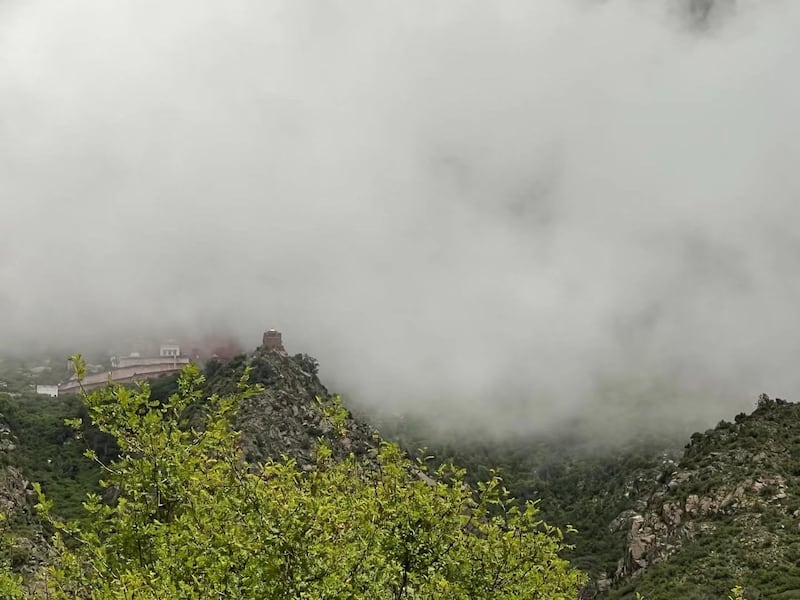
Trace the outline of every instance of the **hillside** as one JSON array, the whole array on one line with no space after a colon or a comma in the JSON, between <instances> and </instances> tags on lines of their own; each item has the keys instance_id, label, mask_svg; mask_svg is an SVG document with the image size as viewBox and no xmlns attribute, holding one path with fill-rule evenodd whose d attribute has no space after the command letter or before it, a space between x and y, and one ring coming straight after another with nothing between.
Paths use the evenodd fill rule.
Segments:
<instances>
[{"instance_id":1,"label":"hillside","mask_svg":"<svg viewBox=\"0 0 800 600\"><path fill-rule=\"evenodd\" d=\"M800 406L762 396L755 411L693 436L683 450L672 439L639 439L617 447L599 447L570 435L533 439L437 441L422 422L405 421L402 427L385 426L384 433L401 441L410 452L424 445L440 464L450 459L466 468L471 482L485 479L497 467L514 497L538 500L544 519L556 526L574 525L578 531L568 534L563 556L594 579L584 590L584 597L633 600L638 592L649 600L723 598L734 584L744 584L749 599L800 598ZM98 489L99 471L82 453L89 446L104 462L113 460L119 450L110 437L86 425L78 435L64 424L64 419L88 416L78 397L42 398L23 391L7 390L0 397L0 459L0 504L19 540L2 555L22 570L33 568L47 552L43 531L33 514L29 481L40 481L58 513L71 518L80 514L84 493ZM263 348L225 363L208 363L204 395L233 393L246 368L250 367L250 381L263 389L240 402L233 425L242 432L239 445L248 463L292 457L301 469L312 469L315 444L323 438L339 460L351 455L370 461L381 438L367 425L346 412L343 429L335 431L321 408L332 397L319 379L317 361L302 353L294 356ZM152 398L161 402L178 389L175 376L151 381ZM191 422L199 423L208 406L202 400L189 406L186 415Z\"/></svg>"},{"instance_id":2,"label":"hillside","mask_svg":"<svg viewBox=\"0 0 800 600\"><path fill-rule=\"evenodd\" d=\"M489 443L473 440L451 440L445 444L425 435L425 424L406 422L392 431L410 447L422 446L441 460L452 460L468 468L471 478L481 478L492 468L497 468L515 497L538 499L545 519L556 525L577 527L567 540L575 546L564 554L594 579L584 591L584 597L633 600L638 592L648 600L715 600L726 597L734 584L744 585L748 599L800 598L800 405L762 396L752 414L738 414L733 422L721 421L714 429L694 434L684 448L672 438L635 440L616 447L598 447L567 435L535 440L511 440Z\"/></svg>"},{"instance_id":3,"label":"hillside","mask_svg":"<svg viewBox=\"0 0 800 600\"><path fill-rule=\"evenodd\" d=\"M16 545L5 550L0 556L12 557L14 566L30 570L47 551L42 529L33 509L35 502L30 482L37 481L54 504L54 511L63 518L78 518L84 514L82 505L88 492L101 492L99 484L101 474L97 464L83 454L90 448L106 465L117 456L118 449L112 438L90 425L86 410L79 397L72 395L50 398L39 396L31 392L31 380L17 362L8 360L2 365L8 369L0 374L7 383L0 394L0 512L8 515L6 526L15 534ZM323 417L317 398L328 400L330 395L317 376L317 362L305 355L290 356L262 348L249 355L241 355L226 363L211 362L207 366L206 394L234 392L246 366L251 366L250 382L264 387L261 392L243 401L236 416L236 427L242 431L240 444L248 461L255 463L271 458L292 457L302 466L312 462L311 450L319 438L326 439L336 457L342 458L351 452L362 457L374 444L373 431L348 415L344 424L348 434L343 438L335 435ZM162 402L177 391L176 375L149 381L153 398ZM79 434L66 425L65 419L81 418L85 422ZM205 408L201 403L189 408L196 421Z\"/></svg>"},{"instance_id":4,"label":"hillside","mask_svg":"<svg viewBox=\"0 0 800 600\"><path fill-rule=\"evenodd\" d=\"M340 440L323 417L317 398L326 401L332 397L317 376L318 366L314 359L304 354L290 356L276 351L260 348L250 355L242 354L225 363L213 361L206 366L206 395L234 393L246 367L250 367L250 382L264 387L261 392L243 401L235 418L235 427L242 432L240 443L248 462L257 463L269 458L279 459L286 454L303 466L312 462L312 448L319 438L326 439L337 457L342 458L351 452L362 457L375 443L373 430L348 415L344 425L349 434ZM116 457L117 449L112 439L88 425L88 415L79 397L72 394L50 399L30 392L28 382L23 380L0 395L0 464L9 465L21 470L29 480L40 482L45 492L54 499L56 510L65 517L74 517L82 511L81 504L87 491L97 490L99 475L96 464L84 456L84 451L90 447L104 463ZM152 398L163 402L177 390L177 376L168 376L149 381ZM84 426L78 436L64 421L78 417L84 419ZM202 402L189 408L190 418L198 418L205 408Z\"/></svg>"},{"instance_id":5,"label":"hillside","mask_svg":"<svg viewBox=\"0 0 800 600\"><path fill-rule=\"evenodd\" d=\"M344 438L338 437L323 417L318 400L327 401L332 397L318 377L318 363L306 354L289 355L260 347L251 355L241 355L226 364L210 363L206 368L208 393L233 393L246 367L250 367L250 382L263 386L262 392L243 401L234 419L234 426L242 433L241 444L247 460L253 463L261 462L268 458L278 459L285 455L292 457L302 466L313 463L313 448L319 439L324 439L331 447L335 457L342 458L352 453L361 458L375 446L375 433L366 425L348 414L343 425L348 433Z\"/></svg>"},{"instance_id":6,"label":"hillside","mask_svg":"<svg viewBox=\"0 0 800 600\"><path fill-rule=\"evenodd\" d=\"M5 419L4 415L0 414L0 516L0 564L4 563L21 572L31 572L46 560L47 548L44 531L34 511L35 499L28 480L20 469L9 464L18 446L19 440ZM7 539L3 539L6 534L13 534Z\"/></svg>"},{"instance_id":7,"label":"hillside","mask_svg":"<svg viewBox=\"0 0 800 600\"><path fill-rule=\"evenodd\" d=\"M451 461L466 468L472 482L484 478L495 468L513 496L523 500L536 500L546 520L561 527L573 526L576 530L567 534L567 541L572 545L564 554L577 567L589 574L595 580L587 589L587 593L609 586L628 543L628 515L644 510L655 485L665 468L680 457L682 443L673 436L658 438L635 438L617 446L601 445L570 432L535 438L511 438L504 440L482 440L478 437L441 439L424 422L405 419L402 423L386 423L381 431L393 439L398 439L411 452L424 447L424 454L434 455L439 462Z\"/></svg>"},{"instance_id":8,"label":"hillside","mask_svg":"<svg viewBox=\"0 0 800 600\"><path fill-rule=\"evenodd\" d=\"M633 598L636 591L650 600L721 598L734 582L744 585L747 599L800 598L800 405L772 399L762 395L754 412L750 415L740 414L731 422L722 421L714 429L693 435L680 461L663 473L643 511L627 515L629 526L627 551L617 571L618 587L607 596L611 599Z\"/></svg>"},{"instance_id":9,"label":"hillside","mask_svg":"<svg viewBox=\"0 0 800 600\"><path fill-rule=\"evenodd\" d=\"M203 598L207 597L332 598L517 598L535 589L546 598L573 599L586 577L560 556L562 537L558 530L541 521L535 508L511 506L501 483L492 477L475 488L464 484L462 470L444 467L429 476L425 464L410 461L398 446L383 442L352 417L317 381L315 363L304 356L290 358L276 351L258 351L251 357L241 357L226 366L212 365L205 383L197 368L189 365L179 379L177 393L168 394L175 382L157 381L152 396L147 389L110 386L86 397L86 408L97 430L114 438L119 455L103 468L103 496L90 494L85 504L87 518L67 524L49 509L51 503L35 486L43 521L53 534L46 567L31 569L23 580L8 569L20 570L13 553L0 561L0 596L18 598ZM234 384L249 364L258 387ZM86 363L76 358L76 372L83 373ZM23 496L30 495L25 481L18 486ZM20 538L15 547L34 541Z\"/></svg>"}]
</instances>

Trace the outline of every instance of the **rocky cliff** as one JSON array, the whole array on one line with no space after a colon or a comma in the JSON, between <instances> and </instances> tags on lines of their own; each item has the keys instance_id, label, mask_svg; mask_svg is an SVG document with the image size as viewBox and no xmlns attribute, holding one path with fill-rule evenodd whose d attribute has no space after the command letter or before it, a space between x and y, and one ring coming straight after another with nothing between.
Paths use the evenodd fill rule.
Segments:
<instances>
[{"instance_id":1,"label":"rocky cliff","mask_svg":"<svg viewBox=\"0 0 800 600\"><path fill-rule=\"evenodd\" d=\"M39 481L50 499L55 501L54 511L64 518L79 518L84 515L81 504L87 492L101 492L97 485L98 468L82 454L88 444L105 463L114 460L117 451L112 439L87 424L78 438L63 420L87 416L79 399L74 396L46 399L23 394L16 398L4 397L2 407L8 417L0 416L0 512L7 516L4 527L11 536L5 542L0 538L0 560L10 561L17 572L33 571L46 557L50 546L33 509L36 499L29 481ZM320 438L326 440L335 457L366 456L377 443L376 434L345 411L343 428L336 431L322 413L333 405L333 398L319 380L317 361L306 355L287 356L281 349L261 348L251 355L241 355L226 363L211 362L206 369L208 394L234 391L246 368L250 368L250 381L263 389L241 403L233 425L242 432L240 443L247 460L255 464L270 458L291 457L303 468L314 463L313 449ZM152 398L161 399L176 391L176 376L151 381ZM202 401L194 410L203 411Z\"/></svg>"},{"instance_id":2,"label":"rocky cliff","mask_svg":"<svg viewBox=\"0 0 800 600\"><path fill-rule=\"evenodd\" d=\"M752 415L739 414L733 423L722 421L714 429L693 435L680 461L668 464L642 510L622 515L619 524L628 527L628 545L626 555L620 560L615 579L617 586L609 598L632 598L635 590L650 600L681 598L722 598L734 584L744 584L748 598L800 598L800 405L762 397Z\"/></svg>"},{"instance_id":3,"label":"rocky cliff","mask_svg":"<svg viewBox=\"0 0 800 600\"><path fill-rule=\"evenodd\" d=\"M207 371L209 392L233 391L246 367L250 366L250 382L261 385L264 391L243 401L236 416L234 426L242 432L241 445L247 460L256 463L269 458L277 459L286 456L293 458L303 467L313 463L313 448L319 439L324 439L333 449L334 456L340 458L353 453L357 456L365 456L377 441L376 433L348 413L344 423L346 434L342 437L332 430L332 426L323 416L324 407L333 399L319 379L317 361L305 354L289 356L279 350L261 348L249 356L242 355L225 364L208 364Z\"/></svg>"}]
</instances>

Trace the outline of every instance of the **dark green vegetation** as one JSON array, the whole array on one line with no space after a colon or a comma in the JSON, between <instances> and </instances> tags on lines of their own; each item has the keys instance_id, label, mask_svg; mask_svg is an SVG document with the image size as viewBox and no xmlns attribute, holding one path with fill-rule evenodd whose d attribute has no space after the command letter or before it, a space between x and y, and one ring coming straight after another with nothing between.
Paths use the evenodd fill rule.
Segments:
<instances>
[{"instance_id":1,"label":"dark green vegetation","mask_svg":"<svg viewBox=\"0 0 800 600\"><path fill-rule=\"evenodd\" d=\"M18 542L5 545L0 558L31 579L54 550L39 551L42 526L49 534L63 527L35 522L31 493L21 476L40 483L54 516L78 519L82 534L103 541L103 555L126 556L136 528L150 531L153 555L164 568L164 587L136 597L205 597L182 589L180 568L166 549L193 543L182 532L204 542L188 560L199 561L206 589L247 590L248 583L213 571L202 549L212 548L217 560L229 564L239 545L262 554L276 539L233 528L231 536L201 537L225 529L224 523L269 517L288 525L281 535L293 539L321 538L364 556L363 536L382 541L381 556L373 556L368 571L385 574L382 591L366 587L352 597L395 597L397 565L404 563L389 540L402 539L430 557L452 547L471 546L468 537L448 537L441 527L454 528L471 497L457 495L460 472L445 468L436 477L452 484L444 498L431 498L430 479L342 409L319 381L316 361L305 355L289 357L267 350L241 356L225 364L209 363L202 390L188 398L178 395L181 406L176 422L169 426L162 416L175 408L177 377L151 381L149 399L138 393L106 390L90 411L77 397L43 398L30 393L30 377L15 364L21 388L0 391L0 460L7 466L0 481L0 512L5 512ZM539 501L530 518L541 518L567 532L563 544L554 530L541 539L546 552L554 551L593 578L581 596L633 600L639 592L646 600L727 598L733 585L743 583L749 600L800 597L800 407L762 397L756 411L693 436L686 447L669 439L632 441L616 448L591 446L577 434L548 439L442 444L423 421L383 427L382 432L411 450L426 445L435 459L424 463L434 471L451 460L467 469L463 476L477 490L479 481L493 482L488 498L500 499L502 485L517 499ZM143 435L144 417L151 413L163 415L149 426L198 448L191 464L181 463L166 444L168 472L180 476L180 488L203 496L203 506L222 501L209 526L193 530L185 520L201 515L167 509L168 520L152 506L137 516L119 513L117 499L126 490L141 500L154 492L141 479L133 486L103 474L109 485L101 487L99 463L140 459L140 454L118 456L119 423L136 423L125 434ZM248 479L254 470L239 471L231 459L220 473L206 463L220 451L260 465L275 483L268 493L296 499L297 521L257 490L237 505L230 484L219 489L208 483L218 476ZM227 431L229 420L240 433L234 446L204 446L191 433L204 431L210 421ZM258 591L264 597L300 597L311 592L304 574L281 590ZM73 575L94 559L69 543L55 554L70 562ZM494 597L487 593L456 587L440 594L403 597ZM469 560L459 550L444 579L455 581ZM213 395L236 398L235 407L219 422L220 403L206 400ZM264 388L241 395L237 383L249 369L251 380ZM92 426L98 408L123 404L133 403ZM88 522L82 504L87 491L100 495ZM128 574L135 580L153 563L128 555L139 566ZM499 504L484 504L486 518L504 514ZM271 573L289 581L285 565L273 564ZM145 526L140 517L158 513L158 527ZM321 546L314 558L335 571ZM118 585L118 563L103 576ZM558 578L576 582L560 562ZM63 423L75 417L83 419L77 431ZM377 489L386 494L379 507L371 503ZM378 480L373 476L382 469L398 479ZM339 524L352 524L353 537L343 536ZM254 498L260 502L259 516L248 512ZM101 589L96 598L115 597L109 587ZM249 566L248 579L268 576ZM328 590L345 589L331 577ZM313 521L321 511L334 520ZM178 494L172 503L185 504L187 497ZM378 520L391 529L374 530ZM415 585L433 585L434 578Z\"/></svg>"},{"instance_id":2,"label":"dark green vegetation","mask_svg":"<svg viewBox=\"0 0 800 600\"><path fill-rule=\"evenodd\" d=\"M100 460L107 463L115 458L118 451L114 439L91 425L83 402L78 395L67 395L56 398L43 397L27 391L0 394L0 424L5 423L13 436L10 448L0 449L0 466L12 466L20 469L28 480L38 482L54 503L54 511L65 518L76 518L84 514L82 504L85 500L86 493L99 491L100 472L97 462L86 457L85 451L90 448ZM151 382L153 398L164 400L177 389L177 376L158 378ZM79 432L65 424L66 419L82 418L83 424Z\"/></svg>"},{"instance_id":3,"label":"dark green vegetation","mask_svg":"<svg viewBox=\"0 0 800 600\"><path fill-rule=\"evenodd\" d=\"M352 445L352 418L336 399L320 397L312 410L328 425L313 451L313 463L301 465L289 456L248 465L230 420L250 401L265 397L264 391L245 382L232 395L207 394L204 379L194 367L187 367L178 382L178 391L165 400L152 398L147 386L133 390L115 385L85 398L89 418L96 429L114 438L120 455L104 466L102 488L111 494L105 499L90 493L85 506L89 519L67 522L60 520L40 486L35 484L44 521L55 533L46 564L23 580L7 571L0 572L0 596L10 598L371 598L429 598L456 599L533 597L566 600L575 597L584 577L557 555L563 545L561 531L542 523L534 505L513 503L497 478L491 478L472 488L463 484L463 471L446 465L429 472L425 463L410 461L397 446L375 438L367 453L338 458L329 438L335 437L344 446ZM290 411L315 424L308 407ZM80 433L84 425L76 420L70 424ZM80 358L75 358L79 374L84 370ZM315 376L300 366L306 378Z\"/></svg>"},{"instance_id":4,"label":"dark green vegetation","mask_svg":"<svg viewBox=\"0 0 800 600\"><path fill-rule=\"evenodd\" d=\"M645 510L632 542L640 541L642 568L629 559L627 569L639 576L612 594L610 598L633 598L636 590L652 600L665 600L673 598L701 599L722 597L733 579L744 587L746 597L752 599L800 599L800 405L771 400L763 395L752 415L739 414L733 423L723 421L713 430L693 435L679 464L664 473Z\"/></svg>"},{"instance_id":5,"label":"dark green vegetation","mask_svg":"<svg viewBox=\"0 0 800 600\"><path fill-rule=\"evenodd\" d=\"M464 465L475 479L496 467L513 495L522 498L538 498L543 517L555 525L573 524L578 531L566 537L573 546L563 554L593 578L585 593L616 600L635 600L637 592L647 600L689 599L693 600L726 598L734 585L742 584L747 599L800 598L800 406L762 396L752 415L739 414L732 423L723 421L714 429L693 435L684 449L668 439L633 442L604 450L569 437L552 440L436 444L436 436L425 437L425 424L405 422L391 431L411 447L426 446L426 453Z\"/></svg>"},{"instance_id":6,"label":"dark green vegetation","mask_svg":"<svg viewBox=\"0 0 800 600\"><path fill-rule=\"evenodd\" d=\"M426 423L405 421L400 428L389 425L385 429L409 448L425 448L420 454L434 455L437 461L452 461L465 467L471 480L478 480L496 470L514 497L538 501L544 519L560 526L572 525L576 529L567 535L566 540L572 547L565 549L564 556L594 579L612 577L627 547L628 524L625 518L626 513L643 509L656 481L670 462L680 456L680 443L668 439L630 440L625 445L597 447L567 435L549 439L522 439L488 442L471 439L461 442L437 443L436 435L425 436Z\"/></svg>"},{"instance_id":7,"label":"dark green vegetation","mask_svg":"<svg viewBox=\"0 0 800 600\"><path fill-rule=\"evenodd\" d=\"M113 439L90 427L83 428L84 439L80 439L74 430L63 423L67 419L79 417L86 413L81 400L77 396L69 395L56 398L45 398L31 394L25 394L17 398L0 397L0 413L14 435L13 448L0 453L0 465L18 467L29 480L40 482L44 490L54 499L56 512L68 518L74 518L83 513L82 504L88 491L97 491L100 474L97 464L83 455L88 445L105 458L113 456L115 449Z\"/></svg>"},{"instance_id":8,"label":"dark green vegetation","mask_svg":"<svg viewBox=\"0 0 800 600\"><path fill-rule=\"evenodd\" d=\"M573 546L565 554L575 565L595 577L614 573L617 563L625 548L627 531L623 528L610 530L609 525L625 511L634 509L650 492L654 479L660 472L665 459L664 451L644 443L634 444L621 448L592 450L578 446L571 447L546 441L521 443L481 448L483 456L472 450L448 453L449 460L457 460L478 477L495 464L512 494L519 498L540 500L540 508L547 519L555 523L574 524L576 531L567 538Z\"/></svg>"}]
</instances>

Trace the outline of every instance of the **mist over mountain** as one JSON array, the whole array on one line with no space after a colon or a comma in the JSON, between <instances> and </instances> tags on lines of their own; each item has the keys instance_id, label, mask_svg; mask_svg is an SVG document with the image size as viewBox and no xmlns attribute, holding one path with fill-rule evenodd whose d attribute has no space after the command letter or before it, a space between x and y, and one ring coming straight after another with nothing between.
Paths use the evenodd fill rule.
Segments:
<instances>
[{"instance_id":1,"label":"mist over mountain","mask_svg":"<svg viewBox=\"0 0 800 600\"><path fill-rule=\"evenodd\" d=\"M793 76L800 51L800 6L796 2L602 1L476 2L258 1L205 2L7 0L0 4L0 334L4 347L81 344L140 331L228 328L254 347L264 327L281 327L289 350L317 355L331 387L360 403L395 412L435 409L498 431L542 431L600 406L636 428L684 420L711 422L740 409L761 391L795 399L798 395L798 261L800 85Z\"/></svg>"}]
</instances>

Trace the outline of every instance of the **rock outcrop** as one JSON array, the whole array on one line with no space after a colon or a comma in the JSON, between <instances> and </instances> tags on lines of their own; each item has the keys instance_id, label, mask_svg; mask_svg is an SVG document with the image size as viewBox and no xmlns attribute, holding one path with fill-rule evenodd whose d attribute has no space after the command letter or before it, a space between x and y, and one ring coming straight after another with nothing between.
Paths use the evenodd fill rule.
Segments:
<instances>
[{"instance_id":1,"label":"rock outcrop","mask_svg":"<svg viewBox=\"0 0 800 600\"><path fill-rule=\"evenodd\" d=\"M786 581L796 581L800 574L797 564L800 532L800 405L770 400L763 395L753 415L738 415L734 423L721 422L715 429L693 435L680 462L666 469L642 510L621 515L615 525L629 528L626 555L620 559L614 580L618 587L641 578L655 580L660 567L680 575L680 581L691 582L695 591L701 585L714 586L710 573L720 580L728 576L726 584L749 583L756 597L773 597L765 593L793 589L793 583L780 584L768 581L770 569L790 569L791 575ZM645 586L641 592L649 598L661 598ZM719 590L726 589L718 580Z\"/></svg>"},{"instance_id":2,"label":"rock outcrop","mask_svg":"<svg viewBox=\"0 0 800 600\"><path fill-rule=\"evenodd\" d=\"M251 369L250 382L262 385L264 391L243 401L236 415L234 425L242 433L241 445L248 462L258 463L268 458L278 459L287 455L304 467L314 463L314 446L323 438L332 448L334 457L341 458L353 454L364 457L376 445L376 434L369 428L356 420L348 413L343 425L344 435L340 435L323 415L325 406L330 403L332 397L319 379L317 361L303 353L291 357L275 349L261 348L249 357L241 356L224 365L208 365L209 385L212 391L232 391L247 366Z\"/></svg>"},{"instance_id":3,"label":"rock outcrop","mask_svg":"<svg viewBox=\"0 0 800 600\"><path fill-rule=\"evenodd\" d=\"M17 441L11 429L0 414L0 458L4 466L0 466L0 512L3 516L3 520L0 524L0 553L4 559L8 561L14 570L21 573L32 573L46 562L50 547L33 507L37 501L30 483L20 470L12 465L15 461L14 453L17 448Z\"/></svg>"}]
</instances>

